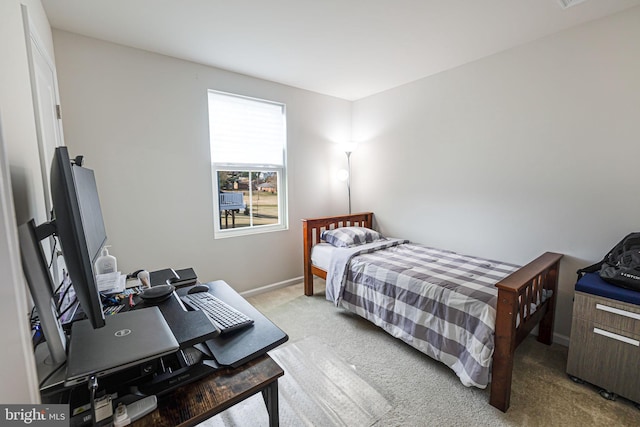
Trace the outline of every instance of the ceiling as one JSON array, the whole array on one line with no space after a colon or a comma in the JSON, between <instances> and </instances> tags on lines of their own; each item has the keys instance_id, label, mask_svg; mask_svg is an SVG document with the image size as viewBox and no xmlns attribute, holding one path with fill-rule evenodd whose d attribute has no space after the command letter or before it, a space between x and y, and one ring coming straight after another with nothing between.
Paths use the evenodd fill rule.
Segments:
<instances>
[{"instance_id":1,"label":"ceiling","mask_svg":"<svg viewBox=\"0 0 640 427\"><path fill-rule=\"evenodd\" d=\"M52 27L128 46L150 51L349 100L355 100L444 71L574 26L640 5L640 0L560 0L577 4L564 10L556 0L216 0L41 0Z\"/></svg>"}]
</instances>

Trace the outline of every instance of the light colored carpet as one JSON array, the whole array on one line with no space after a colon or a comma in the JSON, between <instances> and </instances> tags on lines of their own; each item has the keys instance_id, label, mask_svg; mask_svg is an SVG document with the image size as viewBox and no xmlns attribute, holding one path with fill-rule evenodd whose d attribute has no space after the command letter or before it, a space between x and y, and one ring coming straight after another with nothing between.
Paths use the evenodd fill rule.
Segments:
<instances>
[{"instance_id":1,"label":"light colored carpet","mask_svg":"<svg viewBox=\"0 0 640 427\"><path fill-rule=\"evenodd\" d=\"M640 411L630 402L620 398L614 402L601 398L595 387L573 383L565 373L567 348L559 345L547 346L539 343L532 337L525 340L516 352L515 365L510 408L506 414L488 405L489 391L464 387L455 374L448 368L389 335L371 323L336 307L325 299L322 280L315 279L316 294L305 298L301 284L287 287L249 298L250 302L287 333L293 345L313 337L314 345L323 347L336 359L350 365L360 378L381 394L392 407L369 424L377 427L390 426L640 426ZM280 420L283 426L299 426L298 421L285 418ZM313 425L325 426L325 420L311 420ZM337 407L336 412L351 410L347 407ZM283 386L279 397L283 400ZM349 413L342 416L348 420Z\"/></svg>"}]
</instances>

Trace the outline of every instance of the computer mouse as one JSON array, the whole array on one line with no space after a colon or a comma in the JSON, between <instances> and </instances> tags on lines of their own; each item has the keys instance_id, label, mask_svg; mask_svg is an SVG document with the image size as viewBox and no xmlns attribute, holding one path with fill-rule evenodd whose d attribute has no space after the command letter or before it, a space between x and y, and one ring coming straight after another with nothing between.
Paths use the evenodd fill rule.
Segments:
<instances>
[{"instance_id":1,"label":"computer mouse","mask_svg":"<svg viewBox=\"0 0 640 427\"><path fill-rule=\"evenodd\" d=\"M190 294L202 292L207 292L209 291L209 287L207 285L203 284L199 284L192 287L187 293Z\"/></svg>"}]
</instances>

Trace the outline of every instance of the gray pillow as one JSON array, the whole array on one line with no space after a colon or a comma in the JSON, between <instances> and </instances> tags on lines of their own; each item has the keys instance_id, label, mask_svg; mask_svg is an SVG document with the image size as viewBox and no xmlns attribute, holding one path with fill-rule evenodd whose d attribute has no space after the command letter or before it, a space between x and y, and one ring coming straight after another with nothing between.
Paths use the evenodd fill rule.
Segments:
<instances>
[{"instance_id":1,"label":"gray pillow","mask_svg":"<svg viewBox=\"0 0 640 427\"><path fill-rule=\"evenodd\" d=\"M326 230L321 233L321 239L336 247L351 247L380 240L387 240L379 233L366 227L343 227L330 230Z\"/></svg>"}]
</instances>

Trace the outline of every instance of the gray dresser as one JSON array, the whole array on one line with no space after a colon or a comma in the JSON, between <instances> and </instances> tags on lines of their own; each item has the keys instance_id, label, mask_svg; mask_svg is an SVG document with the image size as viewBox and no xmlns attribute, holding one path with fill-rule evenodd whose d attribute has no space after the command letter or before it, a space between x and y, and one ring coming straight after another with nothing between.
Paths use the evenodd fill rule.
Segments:
<instances>
[{"instance_id":1,"label":"gray dresser","mask_svg":"<svg viewBox=\"0 0 640 427\"><path fill-rule=\"evenodd\" d=\"M611 399L619 395L635 402L640 402L640 305L638 305L580 291L576 291L574 300L572 326L567 368L567 373L571 376L598 386L605 390L600 393L605 397Z\"/></svg>"}]
</instances>

